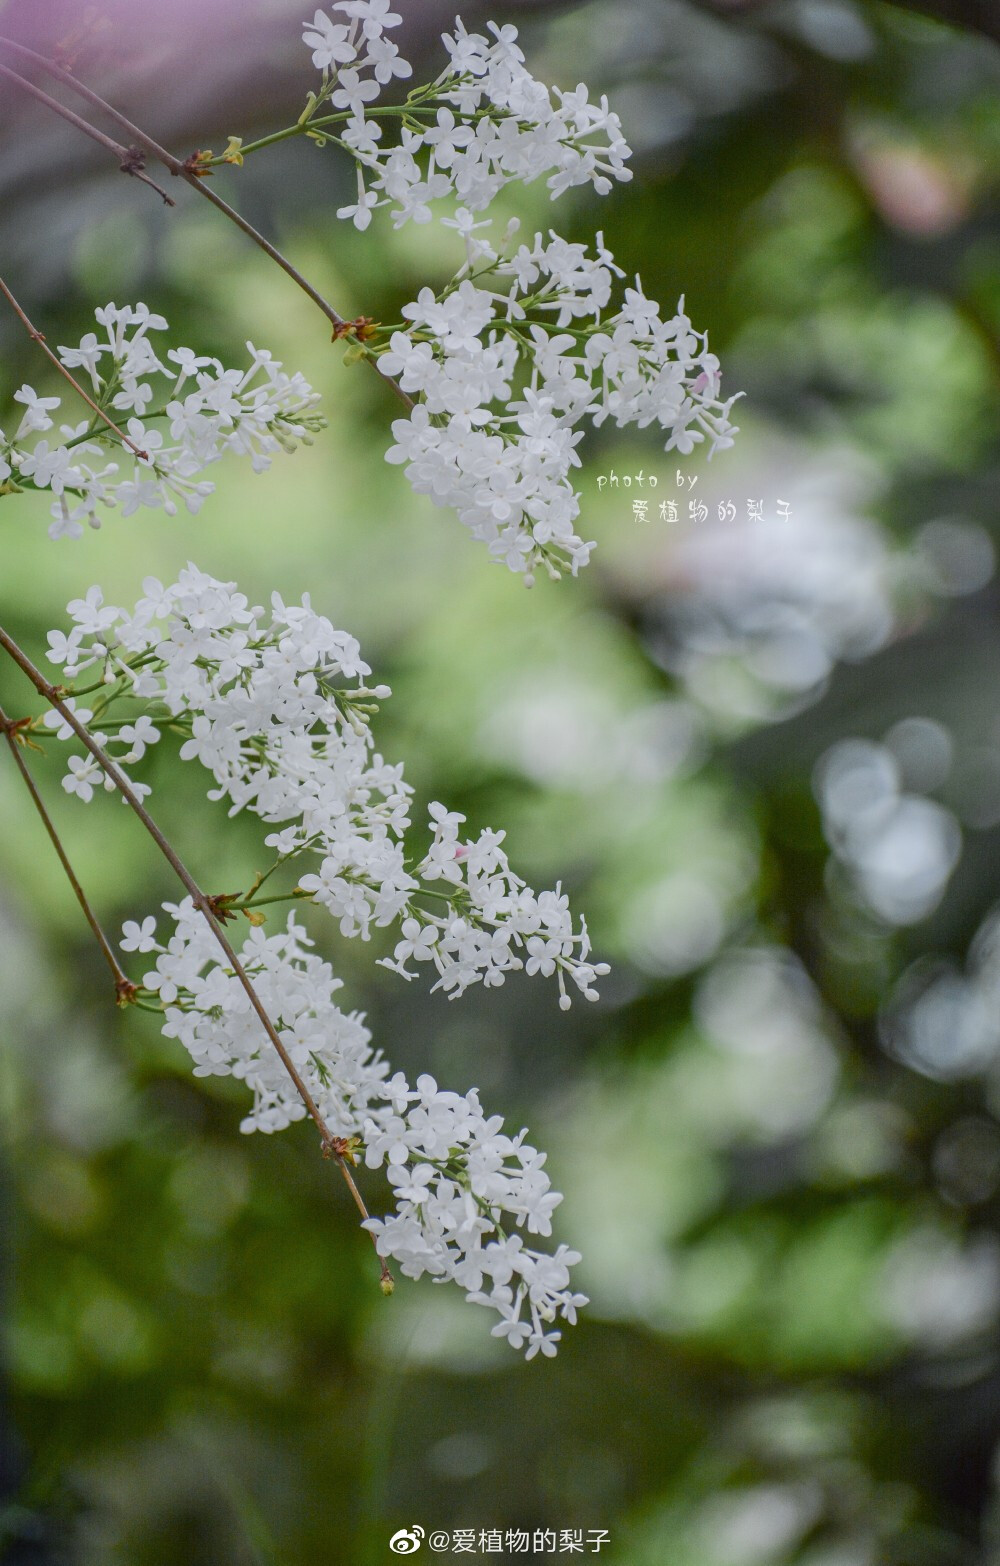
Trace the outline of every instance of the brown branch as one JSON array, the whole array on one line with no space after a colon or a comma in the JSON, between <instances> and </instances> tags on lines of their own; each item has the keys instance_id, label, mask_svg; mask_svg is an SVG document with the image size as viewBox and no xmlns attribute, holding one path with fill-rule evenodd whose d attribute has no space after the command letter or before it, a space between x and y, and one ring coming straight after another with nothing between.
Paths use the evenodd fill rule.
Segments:
<instances>
[{"instance_id":1,"label":"brown branch","mask_svg":"<svg viewBox=\"0 0 1000 1566\"><path fill-rule=\"evenodd\" d=\"M117 1002L121 1005L129 1003L134 997L136 987L125 975L73 869L57 831L50 817L21 751L18 735L26 720L11 720L0 705L0 730L7 742L36 810L39 815L79 904L113 976Z\"/></svg>"},{"instance_id":2,"label":"brown branch","mask_svg":"<svg viewBox=\"0 0 1000 1566\"><path fill-rule=\"evenodd\" d=\"M149 454L137 446L97 404L47 344L44 335L33 324L1 276L0 291L16 313L29 335L39 346L53 364L94 412L139 459L149 463Z\"/></svg>"},{"instance_id":3,"label":"brown branch","mask_svg":"<svg viewBox=\"0 0 1000 1566\"><path fill-rule=\"evenodd\" d=\"M242 987L320 1135L322 1156L335 1159L363 1219L370 1216L350 1172L345 1154L350 1150L348 1141L332 1133L289 1054L213 909L212 898L203 892L132 788L128 780L63 700L58 688L47 681L16 642L0 626L0 644L38 691L62 717L132 809L208 923L232 970ZM391 1288L392 1275L384 1259L380 1257L382 1284L385 1289Z\"/></svg>"},{"instance_id":4,"label":"brown branch","mask_svg":"<svg viewBox=\"0 0 1000 1566\"><path fill-rule=\"evenodd\" d=\"M142 150L161 163L174 176L182 178L232 222L283 270L323 313L333 326L335 336L343 335L348 322L280 251L210 187L194 170L191 161L177 158L118 110L62 66L26 46L0 35L0 47L11 50L70 87L87 101L110 117ZM382 371L376 359L366 353L365 358L382 380L409 409L414 406L413 401L394 380Z\"/></svg>"},{"instance_id":5,"label":"brown branch","mask_svg":"<svg viewBox=\"0 0 1000 1566\"><path fill-rule=\"evenodd\" d=\"M23 76L0 63L0 74L13 82L86 135L107 149L118 158L121 171L140 180L158 193L167 205L174 206L175 202L163 188L143 172L144 158L141 149L124 147L97 129Z\"/></svg>"}]
</instances>

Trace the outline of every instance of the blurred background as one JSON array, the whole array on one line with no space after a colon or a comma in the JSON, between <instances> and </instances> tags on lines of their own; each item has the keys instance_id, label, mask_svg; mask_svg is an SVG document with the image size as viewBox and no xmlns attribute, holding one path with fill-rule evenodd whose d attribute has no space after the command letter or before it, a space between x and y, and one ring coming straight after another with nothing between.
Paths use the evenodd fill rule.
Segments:
<instances>
[{"instance_id":1,"label":"blurred background","mask_svg":"<svg viewBox=\"0 0 1000 1566\"><path fill-rule=\"evenodd\" d=\"M150 1017L115 1012L103 968L11 765L0 758L0 1188L5 1382L0 1420L0 1559L79 1566L310 1566L321 1559L381 1562L398 1527L608 1529L603 1558L620 1566L982 1566L1000 1562L1000 602L996 580L1000 334L1000 21L994 0L715 0L498 4L463 16L524 24L530 66L544 79L610 93L636 150L636 182L601 203L511 192L523 221L587 239L596 227L666 309L682 294L744 398L737 447L697 473L695 518L656 440L603 434L584 447L582 532L600 545L582 579L527 592L382 460L395 407L373 376L343 366L320 316L278 271L184 187L172 212L13 86L0 86L0 270L53 343L75 343L100 302L144 300L171 320L171 338L237 362L249 335L321 388L331 426L315 444L256 479L234 464L199 519L118 518L78 543L49 543L44 503L8 496L0 514L0 592L5 620L38 660L67 600L98 580L118 603L192 559L258 597L308 591L394 687L378 735L419 791L507 831L514 863L538 886L561 877L614 970L598 1005L560 1014L548 986L515 982L453 1005L372 966L373 950L313 927L392 1061L482 1097L544 1146L591 1306L554 1361L524 1365L452 1291L403 1282L386 1302L344 1193L303 1126L271 1139L240 1137L240 1085L199 1081ZM294 122L315 79L292 0L7 0L0 30L59 55L179 154ZM335 152L295 141L215 181L347 313L386 318L457 264L446 230L356 233L333 216L351 181ZM34 760L73 858L110 928L174 895L168 873L114 800L83 809L61 795L58 758ZM158 818L212 889L243 887L261 860L256 834L240 822L222 833L200 776L159 746L147 762ZM417 79L437 73L452 5L399 0ZM58 392L37 349L0 316L0 393L5 407L22 380ZM24 685L0 668L0 701L16 714L34 709ZM645 519L622 479L656 475Z\"/></svg>"}]
</instances>

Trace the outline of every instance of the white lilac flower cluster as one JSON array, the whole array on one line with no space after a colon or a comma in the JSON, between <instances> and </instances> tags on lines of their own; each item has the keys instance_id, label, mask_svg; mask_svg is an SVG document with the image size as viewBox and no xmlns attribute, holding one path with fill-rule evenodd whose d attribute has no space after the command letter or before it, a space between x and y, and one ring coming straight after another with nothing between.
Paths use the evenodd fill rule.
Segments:
<instances>
[{"instance_id":1,"label":"white lilac flower cluster","mask_svg":"<svg viewBox=\"0 0 1000 1566\"><path fill-rule=\"evenodd\" d=\"M666 437L665 449L686 454L706 443L709 456L732 445L736 429L728 416L737 397L720 400L720 364L685 313L682 299L675 315L664 321L657 303L645 296L638 277L615 312L607 314L616 277L624 276L598 233L595 254L552 233L500 255L466 224L467 263L439 297L426 287L403 311L409 329L394 332L379 356L379 367L418 399L409 416L395 422L388 462L402 464L413 489L454 510L469 531L530 585L539 564L554 578L585 566L593 547L574 532L581 505L571 480L584 423L657 428ZM508 225L508 246L517 227Z\"/></svg>"},{"instance_id":2,"label":"white lilac flower cluster","mask_svg":"<svg viewBox=\"0 0 1000 1566\"><path fill-rule=\"evenodd\" d=\"M525 1143L525 1134L505 1136L501 1117L485 1117L475 1089L463 1095L439 1089L432 1076L420 1075L414 1088L371 1049L371 1035L359 1013L344 1013L334 999L342 984L312 950L304 930L290 917L284 930L268 937L260 927L250 931L239 956L256 992L332 1134L351 1141L371 1170L385 1165L396 1208L385 1217L367 1220L380 1256L396 1260L405 1276L456 1282L470 1301L495 1309L501 1318L492 1331L531 1358L538 1352L553 1356L561 1334L551 1326L560 1317L572 1323L587 1298L571 1291L569 1269L580 1255L561 1244L553 1255L526 1246L523 1234L551 1236L551 1215L562 1199L544 1172L545 1155ZM164 905L174 927L164 946L158 942L154 917L125 925L123 950L157 954L140 994L154 996L165 1012L164 1034L179 1039L191 1054L196 1076L235 1076L253 1092L253 1106L241 1129L274 1132L305 1116L305 1108L235 974L219 959L219 948L207 923L189 897L178 905Z\"/></svg>"},{"instance_id":3,"label":"white lilac flower cluster","mask_svg":"<svg viewBox=\"0 0 1000 1566\"><path fill-rule=\"evenodd\" d=\"M574 530L581 508L571 480L584 420L660 428L668 449L687 454L707 440L709 454L732 444L731 405L720 398L720 366L683 311L664 321L637 281L616 312L606 316L618 267L599 234L594 255L554 234L500 255L483 234L491 222L477 219L508 184L546 177L553 200L574 185L590 184L602 195L630 176L627 144L605 98L594 106L583 83L571 92L547 87L527 71L514 27L489 24L489 36L467 32L460 20L443 41L450 61L434 83L411 90L402 106L379 104L382 88L412 70L384 34L402 20L386 0L342 0L331 9L345 21L318 11L304 35L324 80L300 122L317 141L333 140L357 160L358 199L337 212L364 230L378 207L390 206L395 226L431 221L435 202L458 202L457 212L442 221L465 241L466 263L440 296L426 288L402 311L410 326L365 348L416 402L408 418L395 422L389 462L404 464L413 489L457 513L470 532L531 586L538 565L555 578L585 566L593 547ZM384 146L382 115L401 119L400 139Z\"/></svg>"},{"instance_id":4,"label":"white lilac flower cluster","mask_svg":"<svg viewBox=\"0 0 1000 1566\"><path fill-rule=\"evenodd\" d=\"M453 197L472 213L486 209L508 183L528 183L545 174L553 200L574 185L590 184L602 195L632 176L626 164L630 154L619 120L604 97L595 106L584 83L571 92L545 86L527 70L514 27L488 23L489 36L468 32L458 19L454 32L441 35L449 60L434 84L411 91L402 109L390 105L387 112L402 119L399 141L383 147L381 91L395 77L410 78L413 69L384 34L403 20L384 0L340 0L331 10L348 20L335 22L321 9L303 31L315 65L325 73L320 92L311 96L307 115L315 140L332 139L357 161L358 199L337 212L365 230L376 207L391 206L395 226L432 221L432 204ZM335 113L317 121L317 109L328 101Z\"/></svg>"},{"instance_id":5,"label":"white lilac flower cluster","mask_svg":"<svg viewBox=\"0 0 1000 1566\"><path fill-rule=\"evenodd\" d=\"M158 736L164 722L184 736L180 757L200 760L216 780L209 798L229 800L231 814L246 808L274 829L265 838L280 863L309 853L319 865L300 877L297 891L329 909L345 936L362 936L401 921L401 938L386 965L409 979L409 963L428 964L437 977L434 986L455 998L476 982L497 986L515 969L556 978L562 1008L571 1004L567 981L588 999L597 999L595 981L608 967L589 961L590 943L584 921L576 930L566 897L558 888L538 894L512 871L502 847L504 834L488 831L464 842L458 833L464 818L435 803L430 809L433 842L415 865L404 854L411 791L399 765L390 765L375 750L369 719L389 688L363 684L370 671L355 640L304 603L288 607L274 594L270 616L234 589L189 566L170 588L148 578L134 612L106 604L98 587L67 607L74 629L49 634L50 656L71 678L95 666L100 672L87 720L107 738L117 732L128 749L116 758L127 768ZM87 801L100 777L90 754L71 758L63 787ZM71 739L72 729L55 715L59 736ZM153 709L134 719L135 704ZM125 706L129 721L111 718Z\"/></svg>"},{"instance_id":6,"label":"white lilac flower cluster","mask_svg":"<svg viewBox=\"0 0 1000 1566\"><path fill-rule=\"evenodd\" d=\"M25 411L10 437L0 430L0 494L31 488L52 493L50 537L80 537L85 524L98 528L101 510L117 507L125 517L142 508L160 509L172 517L181 505L196 513L215 486L201 475L228 450L250 458L255 473L268 468L273 452L293 449L326 423L315 411L319 397L300 374L287 375L267 351L247 344L251 362L246 369L226 368L217 360L184 347L170 348L161 359L149 334L167 330L167 321L141 304L119 307L112 303L94 312L104 335L87 333L76 348L60 346L57 354L67 370L86 372L95 402L143 455L137 457L96 413L76 425L62 424L55 436L53 414L62 405L59 397L41 397L27 384L14 395Z\"/></svg>"}]
</instances>

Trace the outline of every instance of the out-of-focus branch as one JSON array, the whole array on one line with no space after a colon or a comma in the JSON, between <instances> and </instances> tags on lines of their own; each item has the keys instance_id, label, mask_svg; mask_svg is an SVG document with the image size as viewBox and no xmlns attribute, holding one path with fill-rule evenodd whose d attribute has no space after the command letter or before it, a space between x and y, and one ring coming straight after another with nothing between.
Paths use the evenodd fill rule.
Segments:
<instances>
[{"instance_id":1,"label":"out-of-focus branch","mask_svg":"<svg viewBox=\"0 0 1000 1566\"><path fill-rule=\"evenodd\" d=\"M110 152L118 159L121 171L139 180L154 190L168 206L176 205L164 189L143 172L144 156L142 149L124 147L105 135L80 116L47 94L26 78L0 62L0 75L13 82L31 96Z\"/></svg>"},{"instance_id":2,"label":"out-of-focus branch","mask_svg":"<svg viewBox=\"0 0 1000 1566\"><path fill-rule=\"evenodd\" d=\"M107 101L55 61L5 36L0 36L0 48L12 52L18 59L27 61L66 85L114 121L143 153L159 162L173 175L183 179L216 207L274 261L316 305L334 326L334 342L351 331L353 324L340 314L284 255L240 214L211 189L199 167L198 156L184 160L179 159ZM373 356L366 354L364 359L408 408L414 407L412 400L395 381L382 370ZM117 144L98 134L95 138L118 152ZM34 93L44 101L48 95ZM66 116L59 104L55 109Z\"/></svg>"}]
</instances>

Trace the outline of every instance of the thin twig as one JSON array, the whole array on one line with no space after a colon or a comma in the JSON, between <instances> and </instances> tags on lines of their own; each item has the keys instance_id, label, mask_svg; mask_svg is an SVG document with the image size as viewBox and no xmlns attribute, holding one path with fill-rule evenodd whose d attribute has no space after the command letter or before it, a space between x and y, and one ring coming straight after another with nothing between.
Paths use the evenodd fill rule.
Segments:
<instances>
[{"instance_id":1,"label":"thin twig","mask_svg":"<svg viewBox=\"0 0 1000 1566\"><path fill-rule=\"evenodd\" d=\"M0 63L0 74L19 85L22 89L109 151L118 158L121 171L138 179L156 192L167 205L174 206L175 202L163 188L142 171L141 149L124 147L109 137L64 105L39 88L28 79Z\"/></svg>"},{"instance_id":2,"label":"thin twig","mask_svg":"<svg viewBox=\"0 0 1000 1566\"><path fill-rule=\"evenodd\" d=\"M0 729L6 740L22 778L88 923L114 978L116 997L120 1004L125 1004L133 997L136 987L124 973L73 869L63 845L22 754L17 734L21 724L17 721L12 721L0 705Z\"/></svg>"},{"instance_id":3,"label":"thin twig","mask_svg":"<svg viewBox=\"0 0 1000 1566\"><path fill-rule=\"evenodd\" d=\"M134 443L97 404L47 344L44 335L33 324L1 276L0 290L21 321L29 335L39 346L53 364L94 412L139 459L149 463L149 454Z\"/></svg>"},{"instance_id":4,"label":"thin twig","mask_svg":"<svg viewBox=\"0 0 1000 1566\"><path fill-rule=\"evenodd\" d=\"M345 1155L349 1150L347 1140L332 1133L278 1034L253 985L213 909L211 898L203 892L133 790L128 780L62 698L59 689L47 681L16 642L0 626L0 644L40 693L60 714L105 774L113 783L158 847L206 920L250 1002L319 1133L323 1155L335 1159L360 1213L366 1221L370 1216L351 1174ZM384 1259L379 1256L383 1286L391 1287L392 1275Z\"/></svg>"},{"instance_id":5,"label":"thin twig","mask_svg":"<svg viewBox=\"0 0 1000 1566\"><path fill-rule=\"evenodd\" d=\"M172 175L182 178L236 225L284 271L322 312L335 328L335 337L342 334L349 323L281 252L209 186L192 168L189 161L178 159L117 109L62 66L24 45L0 35L0 45L29 60L74 90L87 101L108 115L137 145L167 168ZM383 381L408 408L414 407L413 401L399 385L379 367L377 359L367 353L363 356Z\"/></svg>"}]
</instances>

